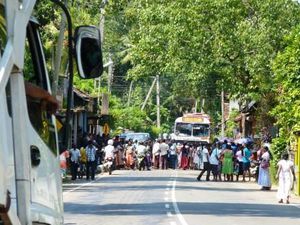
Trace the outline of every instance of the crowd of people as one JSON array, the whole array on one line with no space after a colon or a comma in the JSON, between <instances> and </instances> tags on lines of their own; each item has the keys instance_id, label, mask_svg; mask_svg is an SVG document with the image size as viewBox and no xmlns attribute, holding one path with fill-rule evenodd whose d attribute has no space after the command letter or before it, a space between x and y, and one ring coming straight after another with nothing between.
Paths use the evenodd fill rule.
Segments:
<instances>
[{"instance_id":1,"label":"crowd of people","mask_svg":"<svg viewBox=\"0 0 300 225\"><path fill-rule=\"evenodd\" d=\"M108 158L112 158L115 169L143 170L160 169L177 169L188 170L186 169L201 170L196 180L201 181L203 175L206 173L205 181L207 181L239 181L242 176L242 181L251 180L251 177L255 178L262 190L271 190L270 163L273 157L269 149L269 145L265 144L260 147L255 148L251 142L239 144L232 141L215 141L212 145L206 144L178 143L171 140L161 139L144 141L130 140L126 141L118 136L112 139L104 140L99 142L93 136L87 136L86 140L86 144L78 148L74 144L69 151L65 151L61 155L62 170L64 174L68 163L72 176L72 180L86 176L86 179L95 179L95 172L98 168L102 168ZM278 171L277 176L279 180L278 198L280 203L284 202L289 203L290 187L293 180L295 180L295 175L292 162L288 160L288 156L284 155L283 159L278 164ZM288 178L289 174L293 174L293 178Z\"/></svg>"}]
</instances>

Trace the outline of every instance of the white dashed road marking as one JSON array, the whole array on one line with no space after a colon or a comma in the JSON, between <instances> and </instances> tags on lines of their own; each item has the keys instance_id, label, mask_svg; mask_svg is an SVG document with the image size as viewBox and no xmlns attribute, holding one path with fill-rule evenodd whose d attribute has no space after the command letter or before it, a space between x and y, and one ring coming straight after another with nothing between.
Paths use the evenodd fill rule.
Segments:
<instances>
[{"instance_id":1,"label":"white dashed road marking","mask_svg":"<svg viewBox=\"0 0 300 225\"><path fill-rule=\"evenodd\" d=\"M174 179L172 187L172 199L173 207L175 211L175 213L177 217L181 224L182 225L188 225L186 221L182 215L178 207L176 200L175 192L176 184L176 179ZM176 172L176 178L177 176L177 170Z\"/></svg>"},{"instance_id":2,"label":"white dashed road marking","mask_svg":"<svg viewBox=\"0 0 300 225\"><path fill-rule=\"evenodd\" d=\"M99 180L104 177L109 176L105 174L106 175L102 175L102 173L100 177L96 177L96 179L86 183L80 184L78 184L79 186L75 188L68 190L63 191L63 195L65 196L69 194L67 193L73 192L84 187L85 186L89 185Z\"/></svg>"}]
</instances>

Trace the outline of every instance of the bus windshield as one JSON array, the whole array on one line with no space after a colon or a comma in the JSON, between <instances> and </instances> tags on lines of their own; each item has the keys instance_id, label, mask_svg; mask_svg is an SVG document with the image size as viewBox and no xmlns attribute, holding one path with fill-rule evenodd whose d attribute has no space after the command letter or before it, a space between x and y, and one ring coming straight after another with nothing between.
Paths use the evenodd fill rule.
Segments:
<instances>
[{"instance_id":1,"label":"bus windshield","mask_svg":"<svg viewBox=\"0 0 300 225\"><path fill-rule=\"evenodd\" d=\"M184 135L191 136L192 134L192 125L187 123L177 123L176 126L176 133L178 133L178 135Z\"/></svg>"},{"instance_id":2,"label":"bus windshield","mask_svg":"<svg viewBox=\"0 0 300 225\"><path fill-rule=\"evenodd\" d=\"M193 124L193 136L200 137L208 136L209 134L209 125L207 124Z\"/></svg>"}]
</instances>

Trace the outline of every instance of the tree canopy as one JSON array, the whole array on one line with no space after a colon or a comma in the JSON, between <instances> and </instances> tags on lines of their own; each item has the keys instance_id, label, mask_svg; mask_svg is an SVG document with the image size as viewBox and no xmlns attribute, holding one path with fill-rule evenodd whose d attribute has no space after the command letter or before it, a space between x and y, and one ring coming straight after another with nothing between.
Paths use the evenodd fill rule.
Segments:
<instances>
[{"instance_id":1,"label":"tree canopy","mask_svg":"<svg viewBox=\"0 0 300 225\"><path fill-rule=\"evenodd\" d=\"M155 75L159 75L161 80L162 121L164 129L170 129L175 118L179 116L186 111L191 111L197 103L204 102L202 109L211 115L215 125L220 121L220 94L223 89L229 98L238 100L242 104L255 100L258 104L258 123L262 126L271 125L275 120L280 127L291 133L292 128L298 125L299 117L299 72L298 39L300 16L300 6L292 0L242 0L122 0L110 0L105 7L105 17L103 50L105 60L110 54L114 63L114 73L112 93L112 110L115 120L121 119L115 122L115 126L126 126L144 130L155 125L156 118L155 94L151 95L144 111L140 110ZM99 26L101 0L87 1L77 0L67 2L73 16L75 26L84 23ZM48 38L52 37L52 29L58 29L58 20L53 20L59 13L50 6L49 2L40 0L43 4L38 13L42 25L48 23L52 24L47 31ZM94 93L93 82L75 79L75 86L90 93ZM102 86L107 85L106 74L102 80ZM131 82L133 87L130 94L128 89Z\"/></svg>"}]
</instances>

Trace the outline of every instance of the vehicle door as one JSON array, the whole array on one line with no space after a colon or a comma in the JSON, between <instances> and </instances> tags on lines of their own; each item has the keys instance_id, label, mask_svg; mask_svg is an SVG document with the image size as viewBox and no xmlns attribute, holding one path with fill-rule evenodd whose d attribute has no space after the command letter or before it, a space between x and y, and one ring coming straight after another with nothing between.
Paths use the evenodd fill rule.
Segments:
<instances>
[{"instance_id":1,"label":"vehicle door","mask_svg":"<svg viewBox=\"0 0 300 225\"><path fill-rule=\"evenodd\" d=\"M63 211L62 200L61 180L59 166L59 156L56 127L56 121L54 116L48 110L47 103L41 98L34 96L38 93L26 93L27 110L24 110L24 120L26 120L26 130L28 134L29 149L31 156L31 198L32 206L31 210L32 220L52 224L61 223ZM38 91L51 93L45 59L41 41L38 31L38 25L35 21L31 21L28 25L23 76L26 91L26 85L31 85L37 88Z\"/></svg>"}]
</instances>

